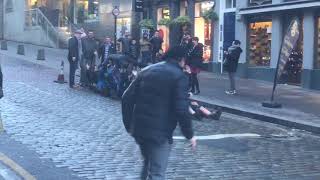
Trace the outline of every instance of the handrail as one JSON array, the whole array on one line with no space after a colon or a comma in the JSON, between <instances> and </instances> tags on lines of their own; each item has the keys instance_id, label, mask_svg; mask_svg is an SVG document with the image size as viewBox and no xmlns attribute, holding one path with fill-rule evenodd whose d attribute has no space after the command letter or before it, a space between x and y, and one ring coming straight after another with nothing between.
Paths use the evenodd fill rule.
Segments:
<instances>
[{"instance_id":1,"label":"handrail","mask_svg":"<svg viewBox=\"0 0 320 180\"><path fill-rule=\"evenodd\" d=\"M56 45L56 47L59 47L59 33L56 29L43 13L39 8L34 8L36 9L25 10L25 15L26 21L25 26L40 26L45 31L47 38L50 38ZM30 23L31 21L31 25L26 23Z\"/></svg>"}]
</instances>

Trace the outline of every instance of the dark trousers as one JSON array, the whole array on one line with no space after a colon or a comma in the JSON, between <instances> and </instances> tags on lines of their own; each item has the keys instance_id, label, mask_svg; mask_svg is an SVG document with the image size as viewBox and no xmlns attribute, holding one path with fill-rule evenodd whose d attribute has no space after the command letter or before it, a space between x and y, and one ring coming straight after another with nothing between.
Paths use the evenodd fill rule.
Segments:
<instances>
[{"instance_id":1,"label":"dark trousers","mask_svg":"<svg viewBox=\"0 0 320 180\"><path fill-rule=\"evenodd\" d=\"M230 83L230 91L232 91L236 90L235 85L235 72L228 72Z\"/></svg>"},{"instance_id":2,"label":"dark trousers","mask_svg":"<svg viewBox=\"0 0 320 180\"><path fill-rule=\"evenodd\" d=\"M190 82L191 86L191 90L192 92L196 91L200 91L198 77L197 78L197 73L191 73L190 79L191 83Z\"/></svg>"},{"instance_id":3,"label":"dark trousers","mask_svg":"<svg viewBox=\"0 0 320 180\"><path fill-rule=\"evenodd\" d=\"M165 175L167 167L169 157L171 149L171 144L167 141L160 143L144 139L138 138L136 138L136 142L137 142L140 148L144 161L143 168L141 174L141 180L165 180Z\"/></svg>"},{"instance_id":4,"label":"dark trousers","mask_svg":"<svg viewBox=\"0 0 320 180\"><path fill-rule=\"evenodd\" d=\"M77 67L77 62L70 62L70 66L69 77L69 86L72 87L74 86L75 82L75 74Z\"/></svg>"}]
</instances>

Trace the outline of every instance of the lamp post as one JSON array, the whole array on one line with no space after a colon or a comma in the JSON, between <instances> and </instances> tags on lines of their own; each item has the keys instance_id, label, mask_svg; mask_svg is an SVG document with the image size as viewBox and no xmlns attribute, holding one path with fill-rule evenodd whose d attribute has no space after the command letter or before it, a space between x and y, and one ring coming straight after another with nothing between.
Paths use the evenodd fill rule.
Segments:
<instances>
[{"instance_id":1,"label":"lamp post","mask_svg":"<svg viewBox=\"0 0 320 180\"><path fill-rule=\"evenodd\" d=\"M114 10L113 8L112 13L114 17L114 42L115 48L117 51L117 18L120 14L120 11L118 6L114 6Z\"/></svg>"}]
</instances>

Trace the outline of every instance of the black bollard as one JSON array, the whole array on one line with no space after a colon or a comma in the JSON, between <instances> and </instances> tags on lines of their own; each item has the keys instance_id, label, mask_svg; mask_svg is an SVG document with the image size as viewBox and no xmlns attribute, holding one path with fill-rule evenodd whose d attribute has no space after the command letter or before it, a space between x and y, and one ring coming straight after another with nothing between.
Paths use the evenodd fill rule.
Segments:
<instances>
[{"instance_id":1,"label":"black bollard","mask_svg":"<svg viewBox=\"0 0 320 180\"><path fill-rule=\"evenodd\" d=\"M18 45L17 54L21 55L25 55L25 52L24 45Z\"/></svg>"},{"instance_id":2,"label":"black bollard","mask_svg":"<svg viewBox=\"0 0 320 180\"><path fill-rule=\"evenodd\" d=\"M8 42L4 40L2 41L1 42L1 50L8 50L7 43Z\"/></svg>"},{"instance_id":3,"label":"black bollard","mask_svg":"<svg viewBox=\"0 0 320 180\"><path fill-rule=\"evenodd\" d=\"M45 50L43 49L39 49L37 55L37 60L45 60Z\"/></svg>"}]
</instances>

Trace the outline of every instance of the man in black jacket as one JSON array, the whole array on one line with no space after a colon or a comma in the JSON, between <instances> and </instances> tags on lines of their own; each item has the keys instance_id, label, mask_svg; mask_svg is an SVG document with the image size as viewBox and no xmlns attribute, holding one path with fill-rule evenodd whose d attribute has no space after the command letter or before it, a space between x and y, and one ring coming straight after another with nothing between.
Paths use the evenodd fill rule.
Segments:
<instances>
[{"instance_id":1,"label":"man in black jacket","mask_svg":"<svg viewBox=\"0 0 320 180\"><path fill-rule=\"evenodd\" d=\"M97 52L98 48L97 42L95 39L94 34L91 30L90 32L89 30L88 35L82 42L83 42L82 50L83 52L83 57L80 64L81 70L81 76L80 80L82 85L85 86L92 86L94 82L94 74L96 63Z\"/></svg>"},{"instance_id":2,"label":"man in black jacket","mask_svg":"<svg viewBox=\"0 0 320 180\"><path fill-rule=\"evenodd\" d=\"M150 41L152 48L152 63L156 63L156 57L158 53L159 53L162 48L163 39L160 36L160 35L159 31L156 31L154 35L150 40Z\"/></svg>"},{"instance_id":3,"label":"man in black jacket","mask_svg":"<svg viewBox=\"0 0 320 180\"><path fill-rule=\"evenodd\" d=\"M225 53L226 59L224 65L225 68L228 73L230 81L230 89L226 91L226 94L233 95L234 95L238 92L236 92L235 81L235 76L237 69L240 56L242 52L241 46L240 48L241 43L239 40L235 40Z\"/></svg>"},{"instance_id":4,"label":"man in black jacket","mask_svg":"<svg viewBox=\"0 0 320 180\"><path fill-rule=\"evenodd\" d=\"M141 177L143 179L157 179L161 180L165 179L165 173L171 148L173 132L178 124L180 125L183 135L190 140L192 147L195 148L196 144L192 128L191 117L188 111L189 104L188 93L188 79L183 70L185 63L185 58L186 52L182 47L178 46L169 50L164 57L165 61L148 67L142 70L123 95L122 106L123 121L126 129L135 139L141 150L144 161L144 165Z\"/></svg>"},{"instance_id":5,"label":"man in black jacket","mask_svg":"<svg viewBox=\"0 0 320 180\"><path fill-rule=\"evenodd\" d=\"M69 80L69 84L70 88L74 88L75 80L75 72L78 67L78 63L80 59L80 55L82 48L81 40L81 36L82 32L78 30L79 31L76 31L73 37L69 39L68 46L68 60L70 64Z\"/></svg>"}]
</instances>

